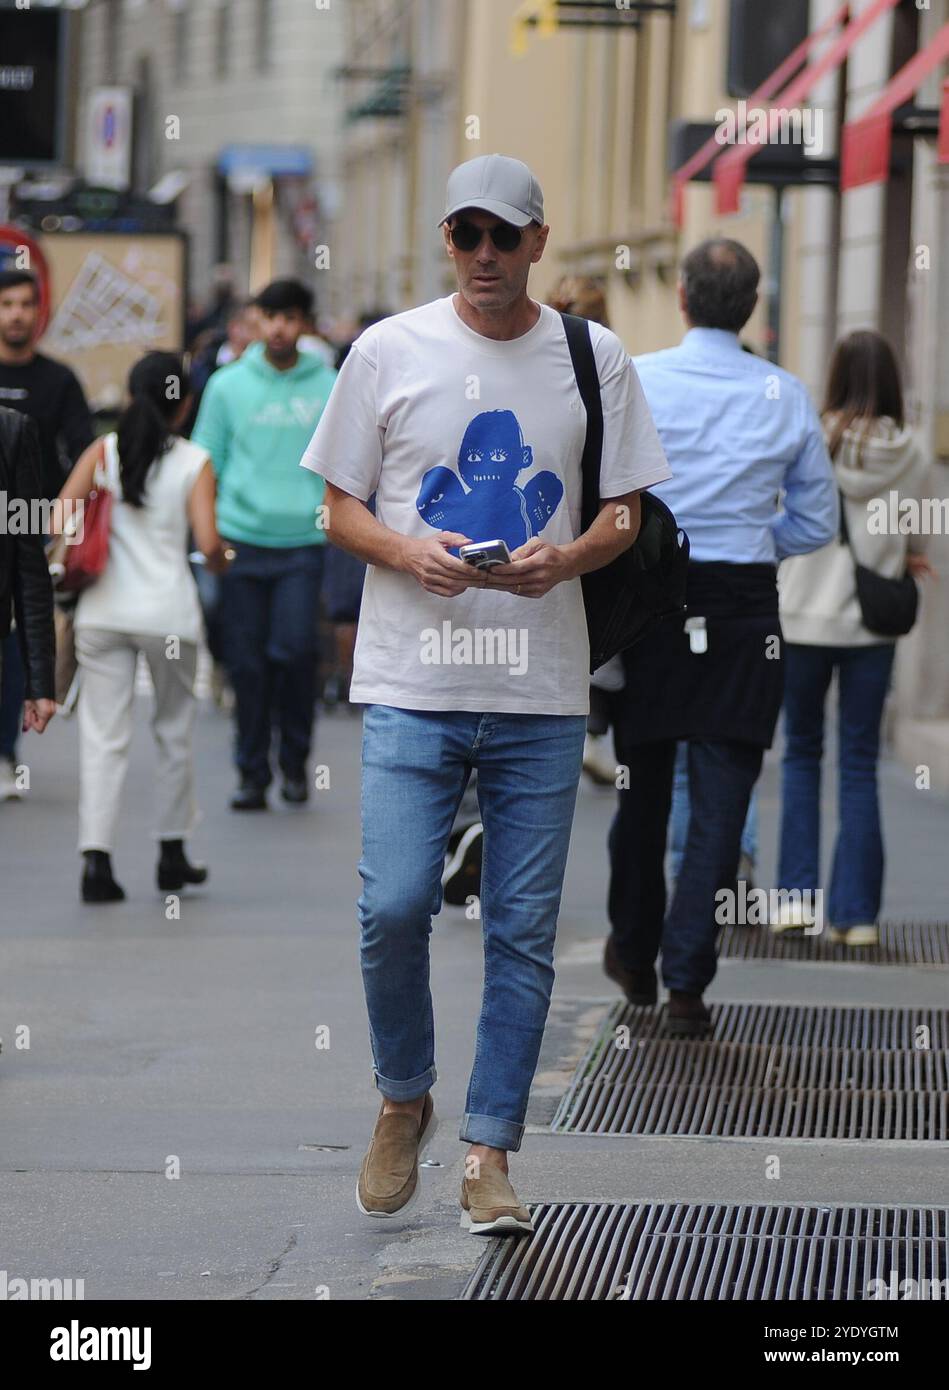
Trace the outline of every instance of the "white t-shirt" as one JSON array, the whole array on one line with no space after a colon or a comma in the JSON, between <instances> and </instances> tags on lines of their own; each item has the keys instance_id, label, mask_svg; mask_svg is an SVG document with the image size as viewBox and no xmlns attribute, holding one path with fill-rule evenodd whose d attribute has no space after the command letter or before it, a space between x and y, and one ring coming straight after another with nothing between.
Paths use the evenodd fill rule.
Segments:
<instances>
[{"instance_id":1,"label":"white t-shirt","mask_svg":"<svg viewBox=\"0 0 949 1390\"><path fill-rule=\"evenodd\" d=\"M108 561L102 576L80 594L76 617L76 628L99 628L141 634L178 637L181 641L198 642L201 634L201 618L196 586L187 559L189 524L187 509L192 487L209 457L205 450L181 438L175 438L171 446L150 469L146 481L143 507L134 507L122 501L115 433L105 437L105 475L114 493L111 515Z\"/></svg>"},{"instance_id":2,"label":"white t-shirt","mask_svg":"<svg viewBox=\"0 0 949 1390\"><path fill-rule=\"evenodd\" d=\"M458 532L477 542L504 538L511 552L535 535L553 544L566 544L580 535L582 454L586 420L560 315L545 305L534 328L512 341L496 341L476 333L461 320L450 296L374 324L357 339L341 370L302 464L364 502L376 492L376 514L381 524L408 537L434 537L442 530ZM351 699L419 710L583 715L589 708L589 650L580 579L559 584L540 600L473 588L452 599L428 593L407 573L369 566L359 621ZM605 416L600 496L619 496L667 480L671 474L633 365L616 335L591 323Z\"/></svg>"}]
</instances>

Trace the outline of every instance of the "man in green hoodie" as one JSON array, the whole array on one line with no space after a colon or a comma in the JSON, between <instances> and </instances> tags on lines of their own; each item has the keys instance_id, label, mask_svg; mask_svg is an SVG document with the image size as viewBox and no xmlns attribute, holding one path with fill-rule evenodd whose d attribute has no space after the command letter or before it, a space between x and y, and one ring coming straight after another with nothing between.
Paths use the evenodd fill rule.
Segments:
<instances>
[{"instance_id":1,"label":"man in green hoodie","mask_svg":"<svg viewBox=\"0 0 949 1390\"><path fill-rule=\"evenodd\" d=\"M279 729L278 763L283 778L282 797L291 804L304 803L308 796L306 765L310 750L317 691L319 603L325 539L322 519L324 480L298 465L327 401L336 373L317 356L298 351L297 342L313 309L313 294L298 280L276 280L254 300L261 317L262 340L210 377L192 435L212 456L218 484L217 520L219 532L236 549L236 558L222 582L220 613L224 654L236 698L236 760L240 784L230 804L234 810L264 810L272 773L270 756L273 726Z\"/></svg>"}]
</instances>

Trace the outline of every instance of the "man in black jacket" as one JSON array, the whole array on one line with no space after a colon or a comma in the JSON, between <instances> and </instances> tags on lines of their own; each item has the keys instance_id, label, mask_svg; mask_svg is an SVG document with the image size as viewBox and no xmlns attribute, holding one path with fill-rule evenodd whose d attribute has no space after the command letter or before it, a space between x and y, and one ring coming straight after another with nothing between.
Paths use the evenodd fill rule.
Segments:
<instances>
[{"instance_id":1,"label":"man in black jacket","mask_svg":"<svg viewBox=\"0 0 949 1390\"><path fill-rule=\"evenodd\" d=\"M37 423L39 446L39 497L49 500L56 499L69 470L94 437L93 423L79 380L68 366L36 351L40 311L40 295L36 276L27 270L0 270L0 404L30 416ZM17 642L8 636L2 655L6 670L0 687L0 801L21 795L15 773L17 736L20 730L25 681Z\"/></svg>"},{"instance_id":2,"label":"man in black jacket","mask_svg":"<svg viewBox=\"0 0 949 1390\"><path fill-rule=\"evenodd\" d=\"M5 514L0 519L0 641L10 631L11 609L14 614L26 678L23 729L42 733L55 712L54 693L54 640L52 588L46 562L41 529L32 524L24 531L18 513L34 517L41 494L38 435L35 422L17 412L0 406L0 496Z\"/></svg>"}]
</instances>

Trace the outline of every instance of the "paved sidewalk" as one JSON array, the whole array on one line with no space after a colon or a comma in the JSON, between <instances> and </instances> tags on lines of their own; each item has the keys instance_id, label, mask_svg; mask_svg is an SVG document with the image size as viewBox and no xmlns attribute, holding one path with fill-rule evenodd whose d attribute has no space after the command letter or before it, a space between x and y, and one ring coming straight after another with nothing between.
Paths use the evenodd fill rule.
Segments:
<instances>
[{"instance_id":1,"label":"paved sidewalk","mask_svg":"<svg viewBox=\"0 0 949 1390\"><path fill-rule=\"evenodd\" d=\"M107 909L78 902L75 725L60 718L43 738L23 741L33 787L23 803L0 805L0 871L4 890L0 986L0 1265L10 1275L85 1278L86 1298L312 1298L436 1298L458 1294L484 1246L458 1228L457 1194L464 1146L457 1140L477 1017L480 968L479 927L451 908L436 921L433 944L441 1128L423 1176L424 1201L405 1223L369 1223L354 1207L356 1173L377 1108L357 963L358 720L342 713L322 720L316 749L332 784L307 808L240 817L225 810L231 783L229 725L204 702L196 736L203 821L192 848L212 866L208 886L182 899L180 920L170 920L156 888L149 820L153 768L145 701L141 702L115 864L129 901ZM528 1201L679 1199L937 1202L945 1198L945 1146L644 1138L609 1139L549 1134L538 1125L511 1166ZM581 792L561 920L557 987L532 1114L561 1091L615 991L599 970L606 886L605 838L613 796L585 785ZM713 998L947 1006L949 970L723 961ZM915 789L908 773L890 763L883 776L889 859L886 915L894 920L947 918L949 801ZM777 804L777 768L771 758L762 781L762 886L771 883ZM764 1181L765 1156L783 1154L781 1183ZM20 1026L30 1028L29 1050L15 1046ZM329 1049L314 1045L321 1025L329 1029Z\"/></svg>"}]
</instances>

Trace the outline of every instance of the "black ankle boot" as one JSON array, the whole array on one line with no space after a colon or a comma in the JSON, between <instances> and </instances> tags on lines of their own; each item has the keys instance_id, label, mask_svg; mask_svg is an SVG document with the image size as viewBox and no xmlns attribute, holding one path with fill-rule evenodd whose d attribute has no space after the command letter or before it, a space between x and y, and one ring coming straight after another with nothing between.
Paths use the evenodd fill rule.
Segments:
<instances>
[{"instance_id":1,"label":"black ankle boot","mask_svg":"<svg viewBox=\"0 0 949 1390\"><path fill-rule=\"evenodd\" d=\"M101 903L119 901L125 899L125 892L113 877L110 854L100 850L83 851L84 866L81 881L81 898L84 903Z\"/></svg>"},{"instance_id":2,"label":"black ankle boot","mask_svg":"<svg viewBox=\"0 0 949 1390\"><path fill-rule=\"evenodd\" d=\"M206 867L191 864L185 856L183 839L161 840L161 851L157 869L157 886L162 891L178 890L187 884L200 884L205 882L208 876L208 871Z\"/></svg>"},{"instance_id":3,"label":"black ankle boot","mask_svg":"<svg viewBox=\"0 0 949 1390\"><path fill-rule=\"evenodd\" d=\"M712 1016L710 1011L705 1005L701 995L670 989L664 1021L664 1030L667 1036L700 1038L708 1035L712 1030Z\"/></svg>"}]
</instances>

